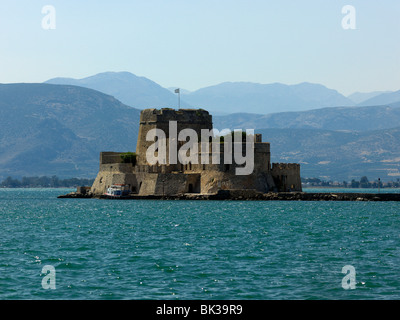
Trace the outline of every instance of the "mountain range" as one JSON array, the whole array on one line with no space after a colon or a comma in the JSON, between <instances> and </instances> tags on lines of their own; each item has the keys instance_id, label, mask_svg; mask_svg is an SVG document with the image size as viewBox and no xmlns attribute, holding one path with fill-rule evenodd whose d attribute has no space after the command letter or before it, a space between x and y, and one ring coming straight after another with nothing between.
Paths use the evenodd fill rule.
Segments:
<instances>
[{"instance_id":1,"label":"mountain range","mask_svg":"<svg viewBox=\"0 0 400 320\"><path fill-rule=\"evenodd\" d=\"M286 111L297 111L325 107L354 105L354 102L335 91L318 84L304 83L293 85L287 85L278 83L270 84L262 84L246 82L226 82L214 86L210 86L191 92L184 89L181 90L181 108L203 108L215 114L225 114L239 112L244 110L248 112L265 114L273 112ZM140 109L155 107L166 107L177 108L178 100L173 88L164 88L151 80L144 77L140 77L128 72L106 72L81 79L65 78L53 78L44 83L52 84L75 85L93 89L113 96L125 104Z\"/></svg>"},{"instance_id":2,"label":"mountain range","mask_svg":"<svg viewBox=\"0 0 400 320\"><path fill-rule=\"evenodd\" d=\"M365 106L374 106L388 104L400 101L400 92L380 91L365 93L356 92L346 97L337 91L318 84L304 82L299 84L289 85L278 83L264 84L248 82L226 82L206 87L193 91L181 89L181 108L202 108L208 110L215 115L224 115L243 112L259 114L268 114L281 112L313 110L326 107ZM145 77L135 75L129 72L106 72L80 79L66 78L55 78L49 79L44 83L51 84L74 85L96 90L113 96L124 104L138 109L167 107L172 108L178 108L178 98L174 91L177 87L164 88L155 82Z\"/></svg>"},{"instance_id":3,"label":"mountain range","mask_svg":"<svg viewBox=\"0 0 400 320\"><path fill-rule=\"evenodd\" d=\"M385 93L389 93L391 91L374 91L372 92L355 92L347 96L355 105L360 104L361 104L365 101L372 98Z\"/></svg>"},{"instance_id":4,"label":"mountain range","mask_svg":"<svg viewBox=\"0 0 400 320\"><path fill-rule=\"evenodd\" d=\"M62 178L76 177L93 178L98 172L99 151L134 151L136 147L140 109L149 106L158 108L172 105L177 98L171 89L165 89L150 80L127 73L104 73L69 84L50 84L54 82L71 81L65 78L57 78L41 84L0 84L0 179L9 176L17 177L39 175L56 175ZM365 100L381 98L391 102L380 106L343 106L346 101L334 91L317 85L304 84L296 87L275 84L277 98L284 92L292 91L291 99L297 95L317 105L317 97L328 102L328 91L332 94L332 101L342 101L342 105L298 111L254 114L250 113L254 108L241 108L241 112L223 116L213 115L214 127L219 129L230 128L254 129L263 134L263 140L271 143L271 153L273 162L298 162L302 164L301 169L302 176L346 180L366 175L371 179L377 178L388 179L399 177L400 153L400 98L396 103L397 92L377 93ZM230 100L229 93L235 86L237 93L242 83L229 83L214 87L209 97L218 96L216 89L226 88L219 96ZM181 96L204 97L209 88L204 88L202 93L181 91ZM245 83L243 93L259 85ZM119 101L123 95L132 99L130 103ZM315 87L322 92L313 97L312 91ZM263 92L266 86L262 85L254 91ZM84 87L81 81L86 82L86 86L98 86L97 89ZM202 105L186 105L190 107L205 107ZM220 111L231 112L220 107Z\"/></svg>"},{"instance_id":5,"label":"mountain range","mask_svg":"<svg viewBox=\"0 0 400 320\"><path fill-rule=\"evenodd\" d=\"M138 109L167 107L176 108L178 104L178 99L177 95L153 81L145 77L141 77L128 72L105 72L81 79L65 78L55 78L47 80L45 83L50 84L73 85L93 89L113 96L124 104ZM181 107L191 108L188 104L182 101Z\"/></svg>"},{"instance_id":6,"label":"mountain range","mask_svg":"<svg viewBox=\"0 0 400 320\"><path fill-rule=\"evenodd\" d=\"M390 104L394 102L400 101L400 90L393 92L388 92L380 94L369 99L365 100L358 104L358 106L368 106L381 105Z\"/></svg>"},{"instance_id":7,"label":"mountain range","mask_svg":"<svg viewBox=\"0 0 400 320\"><path fill-rule=\"evenodd\" d=\"M111 96L94 90L75 86L42 84L0 84L0 177L11 176L56 175L60 177L93 177L97 174L99 154L100 151L126 150L131 151L135 150L138 128L139 110L125 105Z\"/></svg>"},{"instance_id":8,"label":"mountain range","mask_svg":"<svg viewBox=\"0 0 400 320\"><path fill-rule=\"evenodd\" d=\"M343 106L350 106L355 104L352 101L336 91L325 87L319 84L305 83L294 85L287 85L278 83L268 84L263 84L244 82L226 82L214 86L206 87L190 93L182 95L182 99L193 106L202 107L213 112L223 112L227 114L241 112L257 113L264 114L279 112L310 110L324 107Z\"/></svg>"}]
</instances>

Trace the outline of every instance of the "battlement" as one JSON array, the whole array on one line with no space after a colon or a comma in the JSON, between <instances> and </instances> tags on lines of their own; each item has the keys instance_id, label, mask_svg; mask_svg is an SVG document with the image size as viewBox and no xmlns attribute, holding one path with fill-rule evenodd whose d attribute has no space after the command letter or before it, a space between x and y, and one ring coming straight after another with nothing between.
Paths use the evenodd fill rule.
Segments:
<instances>
[{"instance_id":1,"label":"battlement","mask_svg":"<svg viewBox=\"0 0 400 320\"><path fill-rule=\"evenodd\" d=\"M158 124L173 121L181 122L191 124L203 124L208 125L212 124L212 117L207 110L199 109L181 109L177 110L169 108L164 108L160 109L146 109L141 111L140 118L140 124Z\"/></svg>"},{"instance_id":2,"label":"battlement","mask_svg":"<svg viewBox=\"0 0 400 320\"><path fill-rule=\"evenodd\" d=\"M118 163L122 163L121 154L120 152L100 152L100 164L109 164Z\"/></svg>"},{"instance_id":3,"label":"battlement","mask_svg":"<svg viewBox=\"0 0 400 320\"><path fill-rule=\"evenodd\" d=\"M207 110L199 109L181 109L177 110L169 108L163 108L161 109L146 109L141 111L140 118L140 124L136 152L138 156L138 164L146 164L145 154L148 147L154 143L154 142L146 140L146 136L149 131L156 128L162 130L165 134L167 139L174 134L184 129L191 129L195 131L199 137L201 134L202 129L212 130L212 117ZM170 134L170 121L176 121L176 128L177 132Z\"/></svg>"},{"instance_id":4,"label":"battlement","mask_svg":"<svg viewBox=\"0 0 400 320\"><path fill-rule=\"evenodd\" d=\"M300 169L300 165L296 163L272 163L272 168L273 172L275 170L283 171L281 170L298 170Z\"/></svg>"}]
</instances>

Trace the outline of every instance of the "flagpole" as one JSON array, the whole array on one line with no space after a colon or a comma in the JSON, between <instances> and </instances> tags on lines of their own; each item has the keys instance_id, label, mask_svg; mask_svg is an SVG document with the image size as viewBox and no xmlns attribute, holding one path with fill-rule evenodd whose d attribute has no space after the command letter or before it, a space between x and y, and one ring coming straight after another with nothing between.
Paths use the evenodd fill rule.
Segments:
<instances>
[{"instance_id":1,"label":"flagpole","mask_svg":"<svg viewBox=\"0 0 400 320\"><path fill-rule=\"evenodd\" d=\"M180 110L180 88L176 88L178 89L175 89L175 93L178 93L178 107Z\"/></svg>"}]
</instances>

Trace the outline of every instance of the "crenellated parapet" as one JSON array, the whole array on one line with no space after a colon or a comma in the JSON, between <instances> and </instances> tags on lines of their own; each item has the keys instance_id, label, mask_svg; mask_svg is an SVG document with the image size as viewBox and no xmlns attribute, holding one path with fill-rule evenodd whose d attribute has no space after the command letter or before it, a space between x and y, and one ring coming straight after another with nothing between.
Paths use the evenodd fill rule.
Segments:
<instances>
[{"instance_id":1,"label":"crenellated parapet","mask_svg":"<svg viewBox=\"0 0 400 320\"><path fill-rule=\"evenodd\" d=\"M207 124L212 124L212 117L207 110L199 109L181 109L177 110L169 108L164 108L160 109L146 109L141 111L140 120L140 124L153 124L154 122L159 124L165 122L173 121L177 121L182 123Z\"/></svg>"},{"instance_id":2,"label":"crenellated parapet","mask_svg":"<svg viewBox=\"0 0 400 320\"><path fill-rule=\"evenodd\" d=\"M100 152L100 164L109 164L118 163L122 163L121 152Z\"/></svg>"},{"instance_id":3,"label":"crenellated parapet","mask_svg":"<svg viewBox=\"0 0 400 320\"><path fill-rule=\"evenodd\" d=\"M291 171L296 170L300 170L300 164L294 163L272 163L272 171L282 171L286 170Z\"/></svg>"}]
</instances>

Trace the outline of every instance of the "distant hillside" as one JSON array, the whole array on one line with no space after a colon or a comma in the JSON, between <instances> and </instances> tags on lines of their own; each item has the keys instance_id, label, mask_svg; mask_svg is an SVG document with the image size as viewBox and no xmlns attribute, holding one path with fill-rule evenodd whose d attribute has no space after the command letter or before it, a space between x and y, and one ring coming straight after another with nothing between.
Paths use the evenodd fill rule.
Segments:
<instances>
[{"instance_id":1,"label":"distant hillside","mask_svg":"<svg viewBox=\"0 0 400 320\"><path fill-rule=\"evenodd\" d=\"M190 93L182 95L182 99L193 106L206 109L212 112L224 112L228 114L242 112L264 114L288 111L298 111L337 106L350 106L355 104L352 101L334 90L330 89L318 84L304 83L293 85L287 85L278 83L270 84L263 84L244 82L226 82L214 86L206 87Z\"/></svg>"},{"instance_id":2,"label":"distant hillside","mask_svg":"<svg viewBox=\"0 0 400 320\"><path fill-rule=\"evenodd\" d=\"M110 96L93 90L74 86L42 84L0 84L0 177L13 176L56 175L60 177L92 177L97 174L99 151L116 150L135 151L138 127L139 110L127 106Z\"/></svg>"},{"instance_id":3,"label":"distant hillside","mask_svg":"<svg viewBox=\"0 0 400 320\"><path fill-rule=\"evenodd\" d=\"M129 106L141 109L150 108L159 108L166 107L177 108L178 104L178 96L171 91L144 77L140 77L128 72L104 72L83 79L61 78L50 79L44 83L53 84L74 85L93 89L113 96L125 104ZM191 107L182 101L181 106L186 108Z\"/></svg>"},{"instance_id":4,"label":"distant hillside","mask_svg":"<svg viewBox=\"0 0 400 320\"><path fill-rule=\"evenodd\" d=\"M372 92L356 92L346 97L348 98L353 102L356 104L360 104L365 101L372 98L382 94L385 93L390 93L390 91L376 91Z\"/></svg>"},{"instance_id":5,"label":"distant hillside","mask_svg":"<svg viewBox=\"0 0 400 320\"><path fill-rule=\"evenodd\" d=\"M400 105L395 104L391 106L359 107L335 107L299 112L290 112L276 113L265 115L258 114L240 113L223 116L213 116L214 127L220 130L227 128L233 129L238 128L252 129L273 128L295 128L314 129L337 130L364 131L393 128L399 126L400 122Z\"/></svg>"},{"instance_id":6,"label":"distant hillside","mask_svg":"<svg viewBox=\"0 0 400 320\"><path fill-rule=\"evenodd\" d=\"M359 104L357 105L363 106L367 106L382 105L400 102L400 89L399 91L393 92L383 93L379 95L366 100Z\"/></svg>"},{"instance_id":7,"label":"distant hillside","mask_svg":"<svg viewBox=\"0 0 400 320\"><path fill-rule=\"evenodd\" d=\"M263 135L263 141L271 143L271 154L272 162L293 162L301 164L301 177L316 177L329 180L348 181L365 176L372 179L395 180L400 177L400 127L396 128L365 132L338 132L325 130L299 129L267 129L255 130Z\"/></svg>"}]
</instances>

